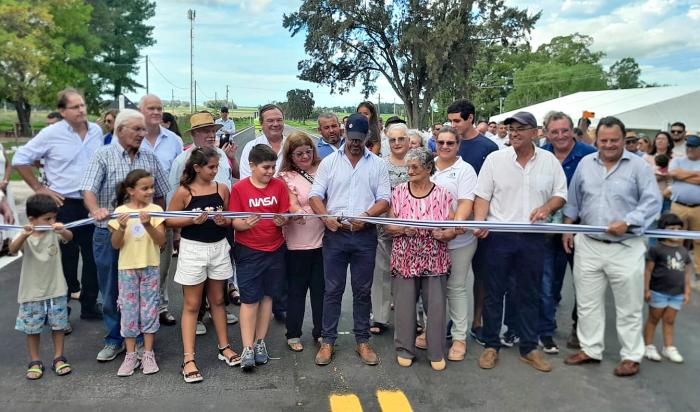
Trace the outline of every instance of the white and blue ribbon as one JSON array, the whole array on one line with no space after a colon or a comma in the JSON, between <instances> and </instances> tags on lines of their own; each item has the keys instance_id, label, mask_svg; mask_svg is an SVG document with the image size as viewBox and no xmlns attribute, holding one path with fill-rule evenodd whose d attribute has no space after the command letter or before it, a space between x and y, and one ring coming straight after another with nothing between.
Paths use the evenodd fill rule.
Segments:
<instances>
[{"instance_id":1,"label":"white and blue ribbon","mask_svg":"<svg viewBox=\"0 0 700 412\"><path fill-rule=\"evenodd\" d=\"M304 214L282 213L284 214L242 212L208 212L209 219L213 219L214 215L220 215L225 218L246 218L252 215L256 215L263 219L271 219L276 216L282 216L290 218L320 218L324 217L343 220L356 220L371 224L392 225L425 229L448 228L460 228L472 230L485 229L495 232L557 234L571 233L598 234L605 234L608 229L603 226L596 226L572 224L546 223L520 223L481 221L440 221L399 219L383 217L351 216ZM647 237L664 238L674 238L700 240L700 231L649 229L642 234ZM198 216L203 212L189 211L168 211L164 212L147 212L151 217L172 218L193 218ZM94 219L87 218L65 224L66 229L95 223ZM0 225L0 231L23 231L23 226L17 225ZM44 231L53 230L50 226L36 226L33 230ZM139 213L130 213L130 218L139 218ZM112 213L109 218L117 218L120 214Z\"/></svg>"}]
</instances>

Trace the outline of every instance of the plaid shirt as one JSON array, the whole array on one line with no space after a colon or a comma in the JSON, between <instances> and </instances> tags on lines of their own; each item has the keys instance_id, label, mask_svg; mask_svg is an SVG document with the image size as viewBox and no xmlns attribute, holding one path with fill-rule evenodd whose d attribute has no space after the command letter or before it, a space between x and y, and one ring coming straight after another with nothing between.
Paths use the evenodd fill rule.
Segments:
<instances>
[{"instance_id":1,"label":"plaid shirt","mask_svg":"<svg viewBox=\"0 0 700 412\"><path fill-rule=\"evenodd\" d=\"M118 183L124 180L129 172L136 169L143 169L150 172L154 177L155 193L153 198L164 198L169 190L167 177L158 159L152 152L145 150L139 150L132 162L128 154L118 142L117 143L101 147L94 154L83 178L81 184L81 191L88 191L95 194L100 208L107 208L111 213L114 209L113 204L116 197L116 191ZM107 220L95 223L97 227L107 228Z\"/></svg>"}]
</instances>

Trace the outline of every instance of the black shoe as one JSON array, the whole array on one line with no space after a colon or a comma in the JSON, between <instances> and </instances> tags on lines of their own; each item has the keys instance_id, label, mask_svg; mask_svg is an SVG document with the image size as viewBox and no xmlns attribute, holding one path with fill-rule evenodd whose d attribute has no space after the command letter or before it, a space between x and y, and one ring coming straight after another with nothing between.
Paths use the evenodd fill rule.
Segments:
<instances>
[{"instance_id":1,"label":"black shoe","mask_svg":"<svg viewBox=\"0 0 700 412\"><path fill-rule=\"evenodd\" d=\"M483 336L483 326L475 327L472 326L469 333L475 341L477 343L482 346L485 346L485 344Z\"/></svg>"},{"instance_id":2,"label":"black shoe","mask_svg":"<svg viewBox=\"0 0 700 412\"><path fill-rule=\"evenodd\" d=\"M167 326L173 326L177 324L175 317L174 317L167 311L166 311L159 314L159 320L160 324Z\"/></svg>"},{"instance_id":3,"label":"black shoe","mask_svg":"<svg viewBox=\"0 0 700 412\"><path fill-rule=\"evenodd\" d=\"M540 338L540 342L543 347L543 352L547 353L548 354L557 354L559 353L559 349L557 345L551 336L541 336Z\"/></svg>"}]
</instances>

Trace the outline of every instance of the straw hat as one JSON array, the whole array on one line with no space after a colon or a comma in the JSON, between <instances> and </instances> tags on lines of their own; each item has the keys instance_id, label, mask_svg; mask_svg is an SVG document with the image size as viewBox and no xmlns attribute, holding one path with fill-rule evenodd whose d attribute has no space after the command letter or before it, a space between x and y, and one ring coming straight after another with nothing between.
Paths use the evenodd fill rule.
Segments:
<instances>
[{"instance_id":1,"label":"straw hat","mask_svg":"<svg viewBox=\"0 0 700 412\"><path fill-rule=\"evenodd\" d=\"M213 116L208 112L204 111L193 114L190 119L190 129L186 130L186 132L190 132L193 130L205 127L214 126L216 131L217 130L224 126L223 125L214 123Z\"/></svg>"}]
</instances>

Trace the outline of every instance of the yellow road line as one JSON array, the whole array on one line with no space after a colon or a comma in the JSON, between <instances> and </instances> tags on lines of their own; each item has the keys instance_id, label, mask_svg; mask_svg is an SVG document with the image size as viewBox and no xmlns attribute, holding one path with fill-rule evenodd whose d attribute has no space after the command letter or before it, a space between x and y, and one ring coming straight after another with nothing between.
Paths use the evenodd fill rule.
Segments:
<instances>
[{"instance_id":1,"label":"yellow road line","mask_svg":"<svg viewBox=\"0 0 700 412\"><path fill-rule=\"evenodd\" d=\"M356 395L352 394L344 395L337 395L335 394L330 396L330 410L333 412L362 412L363 410L359 399Z\"/></svg>"},{"instance_id":2,"label":"yellow road line","mask_svg":"<svg viewBox=\"0 0 700 412\"><path fill-rule=\"evenodd\" d=\"M399 390L395 391L377 390L376 395L382 412L413 412L412 408L407 398L403 392Z\"/></svg>"}]
</instances>

